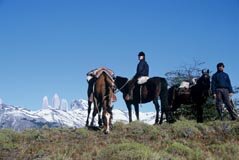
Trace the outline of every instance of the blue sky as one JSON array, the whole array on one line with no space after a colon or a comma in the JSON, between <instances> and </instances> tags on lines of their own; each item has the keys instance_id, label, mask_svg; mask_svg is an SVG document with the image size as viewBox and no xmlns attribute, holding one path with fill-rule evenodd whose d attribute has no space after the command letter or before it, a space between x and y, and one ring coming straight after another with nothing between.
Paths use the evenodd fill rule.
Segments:
<instances>
[{"instance_id":1,"label":"blue sky","mask_svg":"<svg viewBox=\"0 0 239 160\"><path fill-rule=\"evenodd\" d=\"M238 67L239 69L239 50L239 0L129 0L112 1L112 0L93 1L74 0L68 1L64 0L0 0L0 54L1 58L0 69L1 76L0 83L0 96L5 103L24 107L34 110L40 109L43 96L47 95L50 101L54 93L58 93L61 98L65 98L69 101L76 99L86 99L87 84L85 76L88 71L101 66L105 66L112 69L116 75L131 77L135 74L136 66L138 62L137 55L139 51L144 51L150 67L150 76L163 76L167 72L176 69L185 64L192 64L194 59L207 63L204 66L214 72L216 63L223 61L226 66L225 70L230 76L233 85L239 85ZM117 93L118 100L115 104L116 108L126 109L122 99L122 95ZM141 111L154 111L153 104L142 106Z\"/></svg>"}]
</instances>

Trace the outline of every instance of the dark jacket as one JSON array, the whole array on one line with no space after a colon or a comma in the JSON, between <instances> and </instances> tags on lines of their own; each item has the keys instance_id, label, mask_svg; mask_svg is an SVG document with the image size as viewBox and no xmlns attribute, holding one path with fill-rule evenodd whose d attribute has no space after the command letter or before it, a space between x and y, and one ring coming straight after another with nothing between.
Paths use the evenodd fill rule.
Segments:
<instances>
[{"instance_id":1,"label":"dark jacket","mask_svg":"<svg viewBox=\"0 0 239 160\"><path fill-rule=\"evenodd\" d=\"M230 79L227 73L221 71L217 71L212 77L212 81L211 85L212 93L214 94L216 93L216 89L223 88L228 89L229 91L229 93L233 93L233 89L232 88Z\"/></svg>"},{"instance_id":2,"label":"dark jacket","mask_svg":"<svg viewBox=\"0 0 239 160\"><path fill-rule=\"evenodd\" d=\"M149 76L149 67L146 61L143 59L142 61L141 59L137 66L137 71L134 77L135 78L137 78L143 76Z\"/></svg>"}]
</instances>

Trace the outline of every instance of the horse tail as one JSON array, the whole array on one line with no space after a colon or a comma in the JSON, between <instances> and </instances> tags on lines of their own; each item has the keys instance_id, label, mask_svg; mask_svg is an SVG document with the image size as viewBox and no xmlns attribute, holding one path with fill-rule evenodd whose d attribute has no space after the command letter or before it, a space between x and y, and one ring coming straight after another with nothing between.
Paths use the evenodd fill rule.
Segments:
<instances>
[{"instance_id":1,"label":"horse tail","mask_svg":"<svg viewBox=\"0 0 239 160\"><path fill-rule=\"evenodd\" d=\"M165 78L161 78L161 88L160 97L161 103L162 111L165 111L168 107L168 84Z\"/></svg>"},{"instance_id":2,"label":"horse tail","mask_svg":"<svg viewBox=\"0 0 239 160\"><path fill-rule=\"evenodd\" d=\"M166 116L166 118L167 122L171 123L175 122L171 109L171 108L168 103L168 84L165 78L162 78L161 81L161 92L160 96L161 102L161 113L160 124L162 124L163 118L163 114L167 115Z\"/></svg>"},{"instance_id":3,"label":"horse tail","mask_svg":"<svg viewBox=\"0 0 239 160\"><path fill-rule=\"evenodd\" d=\"M170 107L173 103L173 101L175 97L174 98L175 94L175 87L173 86L169 88L168 91L168 102Z\"/></svg>"}]
</instances>

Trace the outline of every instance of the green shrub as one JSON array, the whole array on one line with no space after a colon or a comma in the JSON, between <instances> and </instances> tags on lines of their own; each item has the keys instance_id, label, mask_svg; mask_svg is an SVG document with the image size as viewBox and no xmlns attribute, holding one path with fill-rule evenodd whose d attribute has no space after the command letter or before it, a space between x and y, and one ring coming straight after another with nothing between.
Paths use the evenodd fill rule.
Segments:
<instances>
[{"instance_id":1,"label":"green shrub","mask_svg":"<svg viewBox=\"0 0 239 160\"><path fill-rule=\"evenodd\" d=\"M202 151L198 148L192 148L183 144L178 142L174 142L172 145L167 148L167 152L171 154L180 159L193 159L191 160L195 159L198 160L202 159L202 160L206 157L204 157Z\"/></svg>"},{"instance_id":2,"label":"green shrub","mask_svg":"<svg viewBox=\"0 0 239 160\"><path fill-rule=\"evenodd\" d=\"M18 134L15 132L11 130L5 129L3 130L1 130L0 133L0 150L3 149L11 150L12 149L17 147L17 143L16 143L18 140Z\"/></svg>"},{"instance_id":3,"label":"green shrub","mask_svg":"<svg viewBox=\"0 0 239 160\"><path fill-rule=\"evenodd\" d=\"M208 147L212 154L214 155L215 159L222 160L226 159L229 160L233 160L238 159L239 155L239 146L237 145L233 145L230 143L227 143L223 144L218 144L212 145L209 147Z\"/></svg>"},{"instance_id":4,"label":"green shrub","mask_svg":"<svg viewBox=\"0 0 239 160\"><path fill-rule=\"evenodd\" d=\"M123 143L121 144L113 144L108 146L100 151L100 152L96 159L101 160L111 159L114 160L156 160L160 159L160 155L154 152L148 147L142 144L136 143Z\"/></svg>"},{"instance_id":5,"label":"green shrub","mask_svg":"<svg viewBox=\"0 0 239 160\"><path fill-rule=\"evenodd\" d=\"M201 132L195 127L196 122L194 121L189 121L184 119L184 120L177 121L177 122L172 125L172 132L173 136L180 138L180 137L183 138L189 138L193 139L201 136Z\"/></svg>"}]
</instances>

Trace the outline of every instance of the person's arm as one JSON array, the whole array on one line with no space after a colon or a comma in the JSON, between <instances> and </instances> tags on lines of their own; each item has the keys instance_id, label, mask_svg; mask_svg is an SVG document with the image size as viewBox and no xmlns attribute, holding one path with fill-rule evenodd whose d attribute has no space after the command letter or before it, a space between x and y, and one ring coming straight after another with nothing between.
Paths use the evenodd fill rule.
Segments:
<instances>
[{"instance_id":1,"label":"person's arm","mask_svg":"<svg viewBox=\"0 0 239 160\"><path fill-rule=\"evenodd\" d=\"M143 63L141 62L139 62L137 66L137 68L136 73L134 77L136 77L140 76L141 73L143 69Z\"/></svg>"},{"instance_id":2,"label":"person's arm","mask_svg":"<svg viewBox=\"0 0 239 160\"><path fill-rule=\"evenodd\" d=\"M233 91L232 87L231 82L228 74L227 77L227 83L229 91L229 93L231 93L232 95Z\"/></svg>"}]
</instances>

